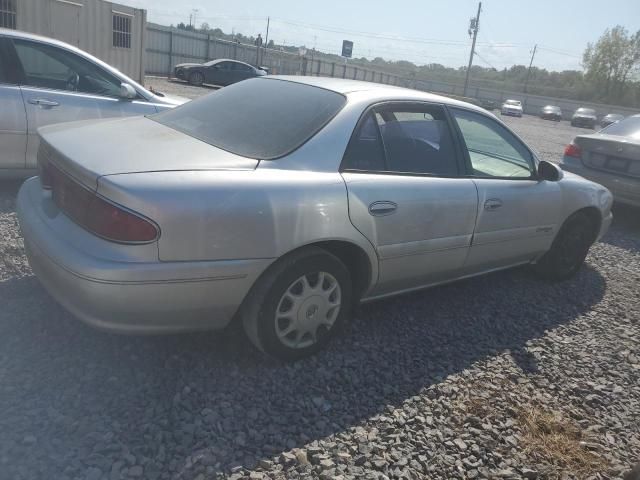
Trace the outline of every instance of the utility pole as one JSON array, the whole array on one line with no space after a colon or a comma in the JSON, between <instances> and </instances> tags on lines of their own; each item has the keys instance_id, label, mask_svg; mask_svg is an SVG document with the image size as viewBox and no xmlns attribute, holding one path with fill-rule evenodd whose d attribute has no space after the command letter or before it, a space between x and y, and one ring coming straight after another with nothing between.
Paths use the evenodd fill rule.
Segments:
<instances>
[{"instance_id":1,"label":"utility pole","mask_svg":"<svg viewBox=\"0 0 640 480\"><path fill-rule=\"evenodd\" d=\"M527 73L527 74L524 86L524 93L527 93L527 88L530 75L534 58L537 50L537 44L536 44L533 49L531 58Z\"/></svg>"},{"instance_id":2,"label":"utility pole","mask_svg":"<svg viewBox=\"0 0 640 480\"><path fill-rule=\"evenodd\" d=\"M479 20L481 11L481 7L482 3L479 1L478 9L476 17L471 19L469 28L468 32L470 36L473 32L473 38L471 51L468 66L466 73L464 88L464 96L467 96L467 92L468 86L471 67L472 67L475 50L476 41L479 28Z\"/></svg>"}]
</instances>

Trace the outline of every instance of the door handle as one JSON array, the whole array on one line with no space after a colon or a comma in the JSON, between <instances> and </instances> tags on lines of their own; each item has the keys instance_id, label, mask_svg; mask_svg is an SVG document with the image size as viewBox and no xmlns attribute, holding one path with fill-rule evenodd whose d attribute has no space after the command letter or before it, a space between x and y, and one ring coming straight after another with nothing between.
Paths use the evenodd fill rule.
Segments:
<instances>
[{"instance_id":1,"label":"door handle","mask_svg":"<svg viewBox=\"0 0 640 480\"><path fill-rule=\"evenodd\" d=\"M59 102L54 101L46 99L36 99L32 98L27 101L31 104L37 105L45 107L55 107L59 105Z\"/></svg>"},{"instance_id":2,"label":"door handle","mask_svg":"<svg viewBox=\"0 0 640 480\"><path fill-rule=\"evenodd\" d=\"M393 202L389 201L377 201L369 204L369 213L373 216L383 216L393 214L397 209L397 204Z\"/></svg>"},{"instance_id":3,"label":"door handle","mask_svg":"<svg viewBox=\"0 0 640 480\"><path fill-rule=\"evenodd\" d=\"M484 205L484 209L488 211L492 211L496 210L501 207L502 207L503 203L500 199L493 198L485 201Z\"/></svg>"}]
</instances>

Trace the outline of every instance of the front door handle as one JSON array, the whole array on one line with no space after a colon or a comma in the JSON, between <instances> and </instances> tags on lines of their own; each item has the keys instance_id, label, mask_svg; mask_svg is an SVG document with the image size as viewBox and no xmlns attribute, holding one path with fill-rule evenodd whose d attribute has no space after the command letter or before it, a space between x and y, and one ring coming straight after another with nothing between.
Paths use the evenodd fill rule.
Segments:
<instances>
[{"instance_id":1,"label":"front door handle","mask_svg":"<svg viewBox=\"0 0 640 480\"><path fill-rule=\"evenodd\" d=\"M59 106L58 102L46 99L45 99L32 98L27 101L31 104L37 105L45 107L54 107Z\"/></svg>"},{"instance_id":2,"label":"front door handle","mask_svg":"<svg viewBox=\"0 0 640 480\"><path fill-rule=\"evenodd\" d=\"M393 202L389 201L377 201L369 204L369 213L373 216L383 216L393 214L397 209L397 204Z\"/></svg>"},{"instance_id":3,"label":"front door handle","mask_svg":"<svg viewBox=\"0 0 640 480\"><path fill-rule=\"evenodd\" d=\"M494 211L500 208L503 204L501 200L496 198L492 198L485 201L484 205L484 209L488 211Z\"/></svg>"}]
</instances>

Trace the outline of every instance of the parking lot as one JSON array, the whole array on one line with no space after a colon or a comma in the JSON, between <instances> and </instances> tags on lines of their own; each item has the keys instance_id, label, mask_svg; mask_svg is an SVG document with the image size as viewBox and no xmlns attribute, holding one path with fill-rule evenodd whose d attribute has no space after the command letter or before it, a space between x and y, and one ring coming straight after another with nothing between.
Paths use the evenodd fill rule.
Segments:
<instances>
[{"instance_id":1,"label":"parking lot","mask_svg":"<svg viewBox=\"0 0 640 480\"><path fill-rule=\"evenodd\" d=\"M543 283L521 268L364 305L344 334L318 355L287 366L267 360L249 346L238 328L224 332L147 337L118 336L97 331L79 322L49 297L33 275L26 259L14 209L19 182L0 182L0 479L101 479L318 478L337 479L619 478L640 459L640 210L616 206L614 224L606 237L592 248L585 267L574 279L556 284ZM557 161L565 145L584 129L527 116L504 120L546 160ZM146 85L167 93L195 97L213 89L193 87L149 77Z\"/></svg>"}]
</instances>

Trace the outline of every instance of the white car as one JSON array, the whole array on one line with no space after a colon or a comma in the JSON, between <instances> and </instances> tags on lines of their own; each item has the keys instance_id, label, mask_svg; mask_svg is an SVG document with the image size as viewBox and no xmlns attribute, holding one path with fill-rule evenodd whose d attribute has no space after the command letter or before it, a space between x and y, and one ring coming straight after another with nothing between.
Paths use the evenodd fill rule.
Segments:
<instances>
[{"instance_id":1,"label":"white car","mask_svg":"<svg viewBox=\"0 0 640 480\"><path fill-rule=\"evenodd\" d=\"M521 102L519 100L507 99L503 104L501 108L501 115L509 115L513 116L522 117L523 113L523 110Z\"/></svg>"},{"instance_id":2,"label":"white car","mask_svg":"<svg viewBox=\"0 0 640 480\"><path fill-rule=\"evenodd\" d=\"M151 92L114 68L83 51L68 44L44 37L7 29L0 29L0 103L2 110L0 117L0 178L11 177L25 177L36 173L38 144L37 129L46 125L77 120L151 114L185 103L187 99L166 96L158 92Z\"/></svg>"}]
</instances>

